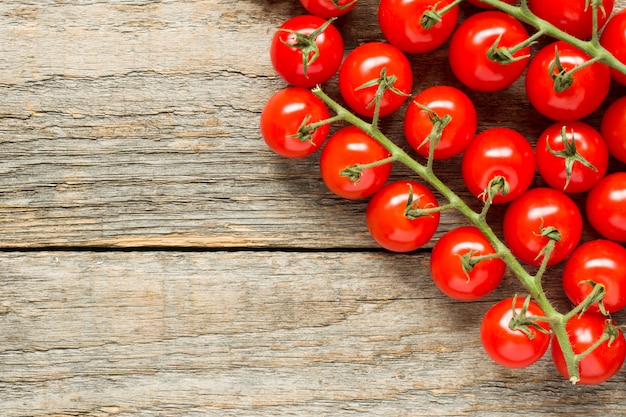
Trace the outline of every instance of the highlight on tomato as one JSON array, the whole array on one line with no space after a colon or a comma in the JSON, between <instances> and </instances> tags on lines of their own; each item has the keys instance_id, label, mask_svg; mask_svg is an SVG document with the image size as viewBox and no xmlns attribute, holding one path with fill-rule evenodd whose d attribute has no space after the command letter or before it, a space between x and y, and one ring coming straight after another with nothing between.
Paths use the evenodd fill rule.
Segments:
<instances>
[{"instance_id":1,"label":"highlight on tomato","mask_svg":"<svg viewBox=\"0 0 626 417\"><path fill-rule=\"evenodd\" d=\"M324 102L307 89L294 87L288 87L273 94L264 106L260 118L260 129L267 146L279 155L290 158L300 158L308 156L320 149L330 131L329 124L323 124L316 129L312 130L306 126L329 118L329 112Z\"/></svg>"},{"instance_id":2,"label":"highlight on tomato","mask_svg":"<svg viewBox=\"0 0 626 417\"><path fill-rule=\"evenodd\" d=\"M548 324L540 319L545 316L543 311L532 299L516 298L507 298L497 303L488 310L482 321L480 329L481 342L485 351L494 362L509 368L523 368L531 365L543 357L548 348L550 341L550 329Z\"/></svg>"},{"instance_id":3,"label":"highlight on tomato","mask_svg":"<svg viewBox=\"0 0 626 417\"><path fill-rule=\"evenodd\" d=\"M357 199L369 197L385 185L390 175L392 168L392 162L379 164L379 162L391 156L388 150L373 138L360 129L354 126L347 126L334 133L327 141L321 153L320 160L320 171L322 179L328 188L337 195L347 199ZM366 166L372 164L375 166Z\"/></svg>"},{"instance_id":4,"label":"highlight on tomato","mask_svg":"<svg viewBox=\"0 0 626 417\"><path fill-rule=\"evenodd\" d=\"M371 198L366 210L366 222L371 236L381 247L394 252L410 252L423 246L432 238L438 227L440 218L437 199L430 189L422 183L411 180L399 180L386 185Z\"/></svg>"},{"instance_id":5,"label":"highlight on tomato","mask_svg":"<svg viewBox=\"0 0 626 417\"><path fill-rule=\"evenodd\" d=\"M455 87L442 85L426 88L417 95L408 106L404 119L404 131L405 137L410 146L420 155L424 157L429 157L432 142L428 139L435 126L440 131L440 136L437 140L433 155L435 160L446 159L460 154L467 146L474 137L477 129L477 114L475 106L469 97L463 92Z\"/></svg>"},{"instance_id":6,"label":"highlight on tomato","mask_svg":"<svg viewBox=\"0 0 626 417\"><path fill-rule=\"evenodd\" d=\"M435 243L430 258L430 270L433 281L440 290L449 297L461 301L474 301L486 296L498 287L502 280L507 266L502 259L494 256L496 252L484 234L475 226L461 226L447 232Z\"/></svg>"}]
</instances>

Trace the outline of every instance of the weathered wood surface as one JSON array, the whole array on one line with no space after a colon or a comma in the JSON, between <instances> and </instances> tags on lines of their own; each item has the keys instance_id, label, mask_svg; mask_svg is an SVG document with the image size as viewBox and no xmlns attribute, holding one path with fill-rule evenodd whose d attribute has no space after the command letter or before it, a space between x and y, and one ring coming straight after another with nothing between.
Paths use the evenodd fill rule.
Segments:
<instances>
[{"instance_id":1,"label":"weathered wood surface","mask_svg":"<svg viewBox=\"0 0 626 417\"><path fill-rule=\"evenodd\" d=\"M572 387L557 375L548 357L527 370L511 371L493 365L481 351L477 333L479 319L492 302L521 290L510 276L498 291L480 303L466 304L446 300L429 281L427 252L398 256L377 250L362 223L366 201L348 202L334 197L319 180L316 156L298 162L281 159L266 149L258 131L258 117L267 98L284 84L273 72L266 53L273 32L286 18L303 11L296 0L184 1L97 0L88 2L50 0L34 2L8 0L0 4L0 325L0 416L170 416L369 415L392 416L440 415L618 415L626 413L625 372L601 387ZM550 122L538 116L524 101L521 82L497 95L470 94L481 106L481 129L502 124L519 129L531 140ZM360 0L359 7L338 22L351 48L365 40L382 38L375 21L376 0ZM439 70L447 57L444 49L423 57L410 57L416 68L416 89L439 83L458 85L448 70ZM462 190L455 162L436 168L456 189ZM401 144L400 115L384 121L382 128ZM546 285L558 304L566 306L558 288L558 269ZM441 233L462 221L455 213L444 213ZM394 179L408 175L406 169L394 168ZM624 89L615 87L612 97L623 95ZM326 89L333 94L336 86L332 80ZM597 126L599 112L588 119Z\"/></svg>"}]
</instances>

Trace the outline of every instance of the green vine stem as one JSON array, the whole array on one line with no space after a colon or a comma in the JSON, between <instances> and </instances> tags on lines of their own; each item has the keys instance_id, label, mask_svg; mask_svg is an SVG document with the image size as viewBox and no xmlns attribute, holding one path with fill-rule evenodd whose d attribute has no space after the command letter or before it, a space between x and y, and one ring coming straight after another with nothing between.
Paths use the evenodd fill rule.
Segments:
<instances>
[{"instance_id":1,"label":"green vine stem","mask_svg":"<svg viewBox=\"0 0 626 417\"><path fill-rule=\"evenodd\" d=\"M321 99L336 113L335 120L338 118L359 128L375 139L389 151L393 159L405 165L436 190L448 201L446 208L453 208L463 215L482 232L492 245L495 251L503 260L544 312L546 316L546 320L550 325L562 349L567 364L571 382L576 383L579 379L578 363L579 359L573 350L566 331L566 323L569 316L558 312L552 305L543 291L541 280L542 272L532 276L521 264L508 248L497 236L485 220L484 216L476 212L468 205L451 189L444 183L427 167L418 162L381 132L375 124L366 122L349 111L330 97L318 86L311 91ZM546 263L550 250L544 256L544 264Z\"/></svg>"}]
</instances>

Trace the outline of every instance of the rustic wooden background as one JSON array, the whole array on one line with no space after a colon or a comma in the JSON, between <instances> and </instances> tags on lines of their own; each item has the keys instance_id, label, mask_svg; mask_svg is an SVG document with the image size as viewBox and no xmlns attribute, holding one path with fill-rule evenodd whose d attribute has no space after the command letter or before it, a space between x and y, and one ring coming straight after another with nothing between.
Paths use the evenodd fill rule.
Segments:
<instances>
[{"instance_id":1,"label":"rustic wooden background","mask_svg":"<svg viewBox=\"0 0 626 417\"><path fill-rule=\"evenodd\" d=\"M272 72L267 49L276 26L303 10L296 0L46 0L30 1L4 0L0 5L0 415L7 417L40 416L424 416L624 415L626 370L601 387L573 387L557 374L548 356L526 370L508 370L493 364L481 350L478 334L480 319L491 303L522 290L510 275L499 289L482 302L467 304L447 300L429 281L428 249L400 256L377 249L363 224L366 201L348 202L332 196L318 177L317 156L297 161L284 160L267 150L257 129L261 108L272 93L286 85ZM518 128L532 141L548 123L528 106L520 82L504 92L487 95L468 92L480 105L480 129L498 125ZM382 39L375 18L377 1L361 0L355 11L337 21L350 49L362 41ZM441 82L459 86L447 68L445 47L425 56L414 56L416 90ZM566 309L556 268L545 284L556 304ZM462 193L456 160L436 167ZM400 114L383 121L383 130L401 142ZM453 213L445 213L439 234L464 221ZM612 99L625 94L624 88L613 88ZM497 230L501 208L491 216ZM395 167L394 179L410 174ZM336 96L335 79L325 88ZM463 4L462 15L478 10ZM588 120L597 126L600 111Z\"/></svg>"}]
</instances>

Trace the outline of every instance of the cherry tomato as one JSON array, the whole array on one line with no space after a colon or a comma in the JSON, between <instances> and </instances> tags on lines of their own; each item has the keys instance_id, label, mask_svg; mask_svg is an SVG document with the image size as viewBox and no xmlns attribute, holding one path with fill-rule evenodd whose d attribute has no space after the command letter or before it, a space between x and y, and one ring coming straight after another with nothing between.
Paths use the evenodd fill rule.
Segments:
<instances>
[{"instance_id":1,"label":"cherry tomato","mask_svg":"<svg viewBox=\"0 0 626 417\"><path fill-rule=\"evenodd\" d=\"M586 205L586 215L594 229L601 234L605 238L620 242L626 242L626 172L618 172L606 176L597 184L591 189L587 196Z\"/></svg>"},{"instance_id":2,"label":"cherry tomato","mask_svg":"<svg viewBox=\"0 0 626 417\"><path fill-rule=\"evenodd\" d=\"M600 129L601 134L605 141L610 154L620 161L626 163L626 97L622 97L609 105L602 117Z\"/></svg>"},{"instance_id":3,"label":"cherry tomato","mask_svg":"<svg viewBox=\"0 0 626 417\"><path fill-rule=\"evenodd\" d=\"M305 9L311 14L327 19L345 14L352 10L356 4L358 0L300 0L300 2Z\"/></svg>"},{"instance_id":4,"label":"cherry tomato","mask_svg":"<svg viewBox=\"0 0 626 417\"><path fill-rule=\"evenodd\" d=\"M379 25L383 34L388 41L406 53L425 53L435 50L447 40L455 29L458 18L458 5L452 8L442 15L440 20L430 28L426 28L422 25L421 20L425 12L434 9L439 10L451 4L454 0L380 0L378 14Z\"/></svg>"},{"instance_id":5,"label":"cherry tomato","mask_svg":"<svg viewBox=\"0 0 626 417\"><path fill-rule=\"evenodd\" d=\"M510 202L525 192L532 183L535 173L535 156L532 147L525 137L516 131L509 128L491 128L480 133L470 142L463 155L461 163L462 176L466 186L471 193L478 198L486 200L485 191L492 180L497 177L503 177L508 184L509 190L505 196L501 191L494 195L492 203L499 204Z\"/></svg>"},{"instance_id":6,"label":"cherry tomato","mask_svg":"<svg viewBox=\"0 0 626 417\"><path fill-rule=\"evenodd\" d=\"M625 64L626 64L626 9L623 9L614 14L606 24L601 34L600 39L601 45L614 55L618 60ZM611 67L610 72L613 79L622 85L626 85L626 74L612 68Z\"/></svg>"},{"instance_id":7,"label":"cherry tomato","mask_svg":"<svg viewBox=\"0 0 626 417\"><path fill-rule=\"evenodd\" d=\"M501 90L509 86L519 78L528 64L528 58L521 58L530 55L531 48L526 46L512 55L518 59L507 64L499 63L492 59L489 52L496 43L498 47L512 47L528 39L528 33L521 22L503 12L495 11L484 11L471 16L461 23L451 38L448 56L451 68L455 76L466 86L473 89L486 92Z\"/></svg>"},{"instance_id":8,"label":"cherry tomato","mask_svg":"<svg viewBox=\"0 0 626 417\"><path fill-rule=\"evenodd\" d=\"M407 212L423 209L429 210L438 208L438 204L435 195L424 185L415 181L405 180L399 180L385 186L373 196L368 205L366 212L366 221L370 234L379 245L388 250L395 252L408 252L419 248L428 242L434 234L439 224L440 213L436 211L425 214L411 213L407 216ZM407 210L408 205L411 210Z\"/></svg>"},{"instance_id":9,"label":"cherry tomato","mask_svg":"<svg viewBox=\"0 0 626 417\"><path fill-rule=\"evenodd\" d=\"M576 204L566 194L551 188L535 188L527 191L511 203L504 214L504 239L511 252L523 262L536 266L541 264L543 257L543 251L550 239L544 233L552 228L558 231L560 238L556 243L548 261L549 266L559 263L569 256L579 242L582 232L582 216Z\"/></svg>"},{"instance_id":10,"label":"cherry tomato","mask_svg":"<svg viewBox=\"0 0 626 417\"><path fill-rule=\"evenodd\" d=\"M379 42L370 42L359 46L349 53L339 71L339 86L341 95L351 109L362 116L373 117L375 108L374 101L378 88L378 84L369 85L383 78L389 79L395 76L396 80L393 86L397 91L388 88L382 96L379 116L386 116L397 110L406 100L412 88L413 82L413 75L410 63L402 51L390 44Z\"/></svg>"},{"instance_id":11,"label":"cherry tomato","mask_svg":"<svg viewBox=\"0 0 626 417\"><path fill-rule=\"evenodd\" d=\"M392 164L388 163L363 170L359 173L354 173L359 177L352 180L349 176L341 175L342 171L351 166L358 164L367 164L379 161L389 157L390 153L373 138L355 126L349 126L339 130L329 138L322 151L320 159L320 170L322 178L327 187L336 194L346 199L357 199L371 196L385 184L391 173Z\"/></svg>"},{"instance_id":12,"label":"cherry tomato","mask_svg":"<svg viewBox=\"0 0 626 417\"><path fill-rule=\"evenodd\" d=\"M557 122L548 127L540 136L536 145L536 157L538 170L543 179L552 187L567 193L578 193L587 191L601 179L607 171L609 157L607 148L603 138L598 131L586 123L579 121Z\"/></svg>"},{"instance_id":13,"label":"cherry tomato","mask_svg":"<svg viewBox=\"0 0 626 417\"><path fill-rule=\"evenodd\" d=\"M610 345L607 340L582 359L578 365L580 376L579 384L597 384L607 381L619 371L626 357L626 341L621 330L616 327L616 337ZM582 315L576 315L568 321L566 327L570 342L576 355L585 351L601 338L608 321L611 325L615 324L600 314L586 313ZM563 353L557 338L553 337L551 348L552 358L558 371L567 378L569 377Z\"/></svg>"},{"instance_id":14,"label":"cherry tomato","mask_svg":"<svg viewBox=\"0 0 626 417\"><path fill-rule=\"evenodd\" d=\"M435 243L430 259L430 270L433 281L442 292L451 298L462 301L471 301L479 299L490 293L499 285L503 278L507 266L502 259L496 258L477 260L477 257L494 254L495 251L487 239L479 229L473 226L461 226L446 233ZM469 268L464 267L462 261L464 255L469 263L473 257L476 262Z\"/></svg>"},{"instance_id":15,"label":"cherry tomato","mask_svg":"<svg viewBox=\"0 0 626 417\"><path fill-rule=\"evenodd\" d=\"M445 126L434 151L434 159L446 159L460 154L474 137L477 127L477 113L474 105L467 95L457 88L446 86L436 86L425 89L417 95L408 107L404 121L404 134L411 147L424 157L429 157L430 141L423 143L425 138L429 136L433 127L433 116L439 119L449 116L450 120ZM418 105L427 107L431 112L425 110Z\"/></svg>"},{"instance_id":16,"label":"cherry tomato","mask_svg":"<svg viewBox=\"0 0 626 417\"><path fill-rule=\"evenodd\" d=\"M476 6L486 9L494 9L494 7L489 5L485 3L480 0L468 0L468 2ZM504 2L508 4L513 5L518 0L503 0Z\"/></svg>"},{"instance_id":17,"label":"cherry tomato","mask_svg":"<svg viewBox=\"0 0 626 417\"><path fill-rule=\"evenodd\" d=\"M511 329L510 324L513 317L513 298L506 298L490 308L485 315L482 321L480 330L481 342L485 351L496 363L509 368L520 368L528 366L539 360L546 353L550 340L549 327L544 321L535 321L534 324L544 329L546 333L531 325L526 324L525 328L528 333L518 328ZM524 311L524 304L526 300L522 298L515 298L515 312L517 316L526 317L542 317L546 315L534 301L529 301L526 311Z\"/></svg>"},{"instance_id":18,"label":"cherry tomato","mask_svg":"<svg viewBox=\"0 0 626 417\"><path fill-rule=\"evenodd\" d=\"M260 127L262 135L268 147L278 154L290 158L298 158L307 156L319 149L329 134L330 126L326 124L319 127L307 137L302 140L293 136L297 134L304 121L309 124L321 121L329 118L329 113L325 104L309 90L303 88L289 87L276 92L265 105L260 118Z\"/></svg>"},{"instance_id":19,"label":"cherry tomato","mask_svg":"<svg viewBox=\"0 0 626 417\"><path fill-rule=\"evenodd\" d=\"M564 265L562 278L565 291L569 299L575 304L580 304L591 291L593 287L586 281L590 280L605 287L606 292L602 300L602 304L609 313L615 312L626 307L626 248L615 242L603 239L598 239L584 243L575 249ZM590 307L588 311L600 312L597 302Z\"/></svg>"},{"instance_id":20,"label":"cherry tomato","mask_svg":"<svg viewBox=\"0 0 626 417\"><path fill-rule=\"evenodd\" d=\"M557 41L540 49L530 63L526 75L526 93L530 102L538 112L549 118L560 121L568 121L581 119L593 113L603 102L608 93L610 84L610 73L608 67L602 63L596 62L576 71L572 74L571 85L557 92L557 83L563 88L568 82L556 82L551 76L558 74L559 70L556 61L556 51L558 50L560 64L565 71L569 71L583 64L590 59L583 51L565 42Z\"/></svg>"},{"instance_id":21,"label":"cherry tomato","mask_svg":"<svg viewBox=\"0 0 626 417\"><path fill-rule=\"evenodd\" d=\"M528 0L528 6L531 11L539 17L551 23L558 28L580 39L589 39L592 35L592 9L589 0ZM602 0L602 7L599 7L597 13L598 29L602 28L611 14L614 6L614 0Z\"/></svg>"},{"instance_id":22,"label":"cherry tomato","mask_svg":"<svg viewBox=\"0 0 626 417\"><path fill-rule=\"evenodd\" d=\"M297 87L310 88L326 82L338 72L343 57L344 43L340 33L331 23L315 36L314 33L324 26L327 21L317 16L309 15L302 15L291 18L281 25L273 37L270 48L270 55L272 64L276 72L288 83Z\"/></svg>"}]
</instances>

